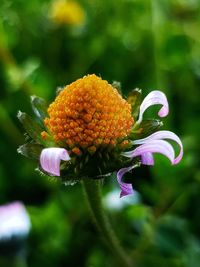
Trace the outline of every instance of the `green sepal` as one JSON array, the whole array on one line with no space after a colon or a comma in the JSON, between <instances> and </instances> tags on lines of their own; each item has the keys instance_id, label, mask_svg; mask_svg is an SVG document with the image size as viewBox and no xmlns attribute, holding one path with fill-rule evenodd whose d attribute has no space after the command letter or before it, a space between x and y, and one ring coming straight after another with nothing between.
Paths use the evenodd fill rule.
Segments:
<instances>
[{"instance_id":1,"label":"green sepal","mask_svg":"<svg viewBox=\"0 0 200 267\"><path fill-rule=\"evenodd\" d=\"M65 86L63 87L60 86L56 88L56 96L58 96L62 90L63 91L65 88Z\"/></svg>"},{"instance_id":2,"label":"green sepal","mask_svg":"<svg viewBox=\"0 0 200 267\"><path fill-rule=\"evenodd\" d=\"M41 152L44 147L42 145L30 143L27 143L23 145L18 148L17 151L19 153L26 157L33 159L39 159Z\"/></svg>"},{"instance_id":3,"label":"green sepal","mask_svg":"<svg viewBox=\"0 0 200 267\"><path fill-rule=\"evenodd\" d=\"M133 129L129 137L131 138L129 139L135 140L139 139L144 138L155 132L159 130L159 128L163 126L163 124L160 120L154 119L146 119L148 120L143 120L140 124L133 128Z\"/></svg>"},{"instance_id":4,"label":"green sepal","mask_svg":"<svg viewBox=\"0 0 200 267\"><path fill-rule=\"evenodd\" d=\"M32 97L31 95L31 102L32 108L35 114L40 121L43 122L43 121L47 116L48 118L47 108L47 104L45 100L37 96L33 95Z\"/></svg>"},{"instance_id":5,"label":"green sepal","mask_svg":"<svg viewBox=\"0 0 200 267\"><path fill-rule=\"evenodd\" d=\"M117 90L122 96L121 83L118 81L113 81L112 85L116 90L117 88Z\"/></svg>"},{"instance_id":6,"label":"green sepal","mask_svg":"<svg viewBox=\"0 0 200 267\"><path fill-rule=\"evenodd\" d=\"M139 110L141 102L142 90L138 88L137 88L133 90L129 93L127 100L127 102L131 105L132 109L132 115L135 119L137 118L139 114Z\"/></svg>"},{"instance_id":7,"label":"green sepal","mask_svg":"<svg viewBox=\"0 0 200 267\"><path fill-rule=\"evenodd\" d=\"M61 176L60 176L62 181L65 182L69 180L81 180L85 178L85 177L95 179L102 179L106 177L117 170L121 168L126 167L131 165L133 160L122 156L118 153L112 152L114 154L110 155L108 151L103 151L101 152L99 151L97 152L91 156L89 152L84 153L80 158L76 157L71 157L71 160L66 162L61 163ZM112 160L108 160L108 158L112 158Z\"/></svg>"},{"instance_id":8,"label":"green sepal","mask_svg":"<svg viewBox=\"0 0 200 267\"><path fill-rule=\"evenodd\" d=\"M41 136L41 132L45 130L27 114L23 112L19 111L17 115L18 118L22 124L26 132L36 143L43 144L45 143Z\"/></svg>"}]
</instances>

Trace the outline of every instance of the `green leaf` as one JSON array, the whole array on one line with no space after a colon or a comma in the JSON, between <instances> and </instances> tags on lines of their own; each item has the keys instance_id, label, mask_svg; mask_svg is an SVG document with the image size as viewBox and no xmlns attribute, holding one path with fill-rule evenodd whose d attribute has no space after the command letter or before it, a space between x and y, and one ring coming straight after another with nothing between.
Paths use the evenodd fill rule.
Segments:
<instances>
[{"instance_id":1,"label":"green leaf","mask_svg":"<svg viewBox=\"0 0 200 267\"><path fill-rule=\"evenodd\" d=\"M31 58L29 59L25 62L24 63L21 68L22 70L22 72L24 80L30 80L33 75L39 67L40 65L39 61L37 59Z\"/></svg>"},{"instance_id":2,"label":"green leaf","mask_svg":"<svg viewBox=\"0 0 200 267\"><path fill-rule=\"evenodd\" d=\"M26 143L28 144L25 144L19 147L17 150L18 153L22 154L22 155L32 159L39 159L40 154L43 148L43 146L38 144Z\"/></svg>"},{"instance_id":3,"label":"green leaf","mask_svg":"<svg viewBox=\"0 0 200 267\"><path fill-rule=\"evenodd\" d=\"M44 141L41 136L41 133L44 129L37 123L33 120L32 119L29 115L20 111L19 111L17 116L18 118L22 124L25 130L30 137L36 142L43 145Z\"/></svg>"},{"instance_id":4,"label":"green leaf","mask_svg":"<svg viewBox=\"0 0 200 267\"><path fill-rule=\"evenodd\" d=\"M167 255L173 255L179 253L184 250L186 249L190 236L187 226L187 221L173 215L165 215L157 221L157 225L155 229L154 238L154 242L161 252L166 254Z\"/></svg>"},{"instance_id":5,"label":"green leaf","mask_svg":"<svg viewBox=\"0 0 200 267\"><path fill-rule=\"evenodd\" d=\"M37 96L33 95L32 97L31 95L31 104L34 112L38 118L39 119L43 122L44 118L48 117L47 109L47 107L48 109L47 104L45 100Z\"/></svg>"},{"instance_id":6,"label":"green leaf","mask_svg":"<svg viewBox=\"0 0 200 267\"><path fill-rule=\"evenodd\" d=\"M132 109L132 114L134 118L138 118L137 117L139 113L140 103L141 105L141 100L142 90L138 88L137 88L133 90L129 93L127 100L130 105L131 103Z\"/></svg>"},{"instance_id":7,"label":"green leaf","mask_svg":"<svg viewBox=\"0 0 200 267\"><path fill-rule=\"evenodd\" d=\"M146 119L148 120L144 120L136 127L138 128L134 128L131 133L130 138L134 140L139 139L146 137L155 132L158 131L159 128L163 126L163 124L160 120L154 119Z\"/></svg>"}]
</instances>

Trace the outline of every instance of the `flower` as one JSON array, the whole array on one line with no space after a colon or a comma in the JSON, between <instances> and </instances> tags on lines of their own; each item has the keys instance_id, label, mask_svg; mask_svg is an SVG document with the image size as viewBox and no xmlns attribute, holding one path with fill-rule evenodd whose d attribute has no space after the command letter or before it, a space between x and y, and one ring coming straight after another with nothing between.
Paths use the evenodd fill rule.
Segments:
<instances>
[{"instance_id":1,"label":"flower","mask_svg":"<svg viewBox=\"0 0 200 267\"><path fill-rule=\"evenodd\" d=\"M56 98L54 102L49 106L48 111L49 117L44 120L46 126L52 134L55 141L66 143L67 146L73 148L73 151L78 151L84 149L95 152L99 147L111 145L111 147L115 146L119 139L124 138L130 133L134 120L131 114L131 105L126 102L121 96L118 91L105 81L95 75L88 75L81 79L80 79L65 87Z\"/></svg>"},{"instance_id":2,"label":"flower","mask_svg":"<svg viewBox=\"0 0 200 267\"><path fill-rule=\"evenodd\" d=\"M71 0L57 0L52 3L52 4L50 12L50 16L55 23L60 24L77 25L81 25L84 23L85 19L85 13L83 9L79 4L78 2Z\"/></svg>"},{"instance_id":3,"label":"flower","mask_svg":"<svg viewBox=\"0 0 200 267\"><path fill-rule=\"evenodd\" d=\"M33 96L31 100L34 112L40 121L40 125L35 122L25 113L19 112L18 117L24 126L29 136L29 142L19 148L18 152L26 156L39 160L39 167L42 172L50 176L60 177L63 182L76 181L87 178L96 179L102 178L117 170L117 180L121 189L120 197L128 195L133 193L132 184L125 183L122 176L142 164L147 165L154 165L154 153L159 153L164 155L170 160L173 165L179 163L183 155L183 148L182 143L177 135L169 131L158 131L162 125L161 121L153 119L143 120L143 115L147 108L153 105L161 105L158 115L161 117L167 116L169 111L168 101L164 93L156 90L149 93L141 104L141 90L137 89L133 90L126 100L120 95L117 88L119 84L115 82L111 85L106 81L93 74L87 75L66 86L59 92L56 98L48 107L43 99ZM176 142L180 148L179 154L175 157L174 147L165 139Z\"/></svg>"},{"instance_id":4,"label":"flower","mask_svg":"<svg viewBox=\"0 0 200 267\"><path fill-rule=\"evenodd\" d=\"M28 234L30 230L31 225L29 216L24 206L21 202L14 202L4 205L0 206L0 242L9 240L14 237L21 237L25 238Z\"/></svg>"}]
</instances>

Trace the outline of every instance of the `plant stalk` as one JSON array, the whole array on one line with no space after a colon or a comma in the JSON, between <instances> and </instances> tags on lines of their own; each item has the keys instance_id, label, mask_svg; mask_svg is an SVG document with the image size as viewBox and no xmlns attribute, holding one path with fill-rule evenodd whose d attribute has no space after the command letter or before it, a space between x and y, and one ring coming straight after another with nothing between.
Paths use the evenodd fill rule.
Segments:
<instances>
[{"instance_id":1,"label":"plant stalk","mask_svg":"<svg viewBox=\"0 0 200 267\"><path fill-rule=\"evenodd\" d=\"M118 265L116 266L123 267L133 267L135 266L129 257L126 253L121 246L119 241L114 232L113 228L110 223L104 211L101 199L101 180L83 179L83 181L82 181L85 194L93 219L99 231L107 245L109 249L110 249L118 263Z\"/></svg>"}]
</instances>

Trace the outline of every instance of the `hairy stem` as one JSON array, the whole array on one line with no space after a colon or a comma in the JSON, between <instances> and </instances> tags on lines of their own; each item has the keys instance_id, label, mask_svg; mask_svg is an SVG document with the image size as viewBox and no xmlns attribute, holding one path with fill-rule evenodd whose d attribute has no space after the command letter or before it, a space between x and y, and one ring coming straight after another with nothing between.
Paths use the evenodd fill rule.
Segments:
<instances>
[{"instance_id":1,"label":"hairy stem","mask_svg":"<svg viewBox=\"0 0 200 267\"><path fill-rule=\"evenodd\" d=\"M103 209L101 198L101 182L102 181L98 180L85 179L82 181L85 193L91 212L94 221L97 227L108 247L110 249L118 263L119 264L115 266L126 267L134 267L134 264L126 253L121 246L118 239L115 234L111 225Z\"/></svg>"}]
</instances>

